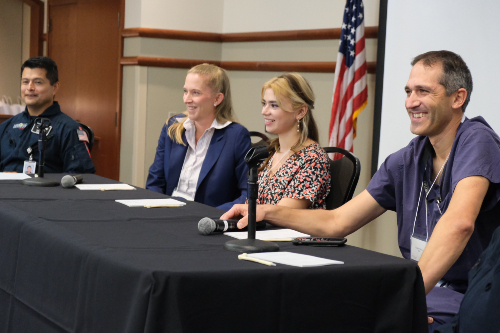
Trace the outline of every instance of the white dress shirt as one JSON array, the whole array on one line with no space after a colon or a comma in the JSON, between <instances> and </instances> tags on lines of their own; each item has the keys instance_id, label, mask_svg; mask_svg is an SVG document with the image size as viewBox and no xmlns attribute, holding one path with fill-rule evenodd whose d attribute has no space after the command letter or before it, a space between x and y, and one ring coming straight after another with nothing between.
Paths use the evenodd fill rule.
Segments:
<instances>
[{"instance_id":1,"label":"white dress shirt","mask_svg":"<svg viewBox=\"0 0 500 333\"><path fill-rule=\"evenodd\" d=\"M223 128L231 124L231 120L223 124L219 123L215 118L211 125L201 136L196 144L195 134L196 128L194 122L188 118L184 123L185 132L188 145L187 151L177 186L173 191L172 196L181 197L188 200L193 201L196 193L198 180L202 166L215 130ZM177 121L184 121L183 117Z\"/></svg>"}]
</instances>

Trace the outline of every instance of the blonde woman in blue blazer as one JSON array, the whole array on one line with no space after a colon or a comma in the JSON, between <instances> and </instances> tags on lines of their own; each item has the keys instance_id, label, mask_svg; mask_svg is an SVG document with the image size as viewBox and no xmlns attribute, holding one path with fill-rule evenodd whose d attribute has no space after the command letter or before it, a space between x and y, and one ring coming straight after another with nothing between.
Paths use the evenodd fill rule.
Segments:
<instances>
[{"instance_id":1,"label":"blonde woman in blue blazer","mask_svg":"<svg viewBox=\"0 0 500 333\"><path fill-rule=\"evenodd\" d=\"M163 127L158 144L155 159L149 170L146 188L153 191L202 203L228 211L233 204L245 202L247 194L247 177L248 169L243 157L251 147L249 134L246 128L234 122L229 81L226 71L214 65L202 64L194 67L188 71L184 87L184 101L188 111L170 118Z\"/></svg>"}]
</instances>

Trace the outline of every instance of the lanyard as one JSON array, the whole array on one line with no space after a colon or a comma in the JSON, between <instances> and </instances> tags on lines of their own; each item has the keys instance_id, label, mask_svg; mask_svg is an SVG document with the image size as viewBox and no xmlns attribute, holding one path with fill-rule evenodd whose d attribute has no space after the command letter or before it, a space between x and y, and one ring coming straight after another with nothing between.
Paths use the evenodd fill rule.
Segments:
<instances>
[{"instance_id":1,"label":"lanyard","mask_svg":"<svg viewBox=\"0 0 500 333\"><path fill-rule=\"evenodd\" d=\"M451 150L446 159L428 190L426 188L425 193L425 199L426 205L425 203L426 211L425 217L426 221L426 243L428 240L428 221L427 202L427 198L433 186L439 177L439 176L443 170L448 160ZM419 206L422 195L422 189L424 186L425 179L422 183L421 188L419 192L419 198L415 215L414 223L411 238L412 236L413 238L416 221L418 214ZM425 176L425 172L427 167L425 167L424 172L424 178ZM424 154L424 156L426 155L428 154ZM439 210L439 205L438 208Z\"/></svg>"}]
</instances>

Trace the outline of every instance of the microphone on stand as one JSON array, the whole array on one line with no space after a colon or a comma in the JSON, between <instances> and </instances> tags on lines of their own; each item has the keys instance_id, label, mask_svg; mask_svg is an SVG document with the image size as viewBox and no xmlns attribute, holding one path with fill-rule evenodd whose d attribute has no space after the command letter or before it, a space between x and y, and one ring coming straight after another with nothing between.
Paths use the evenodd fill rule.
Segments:
<instances>
[{"instance_id":1,"label":"microphone on stand","mask_svg":"<svg viewBox=\"0 0 500 333\"><path fill-rule=\"evenodd\" d=\"M244 159L249 168L248 187L247 195L248 201L248 239L232 240L225 243L224 247L228 250L246 253L279 251L279 247L277 244L270 242L256 239L256 203L258 195L258 167L263 160L269 156L269 152L267 147L252 147L247 153Z\"/></svg>"},{"instance_id":2,"label":"microphone on stand","mask_svg":"<svg viewBox=\"0 0 500 333\"><path fill-rule=\"evenodd\" d=\"M67 188L71 188L75 186L75 184L78 184L82 182L83 178L83 176L81 175L66 175L62 177L61 182L62 187Z\"/></svg>"}]
</instances>

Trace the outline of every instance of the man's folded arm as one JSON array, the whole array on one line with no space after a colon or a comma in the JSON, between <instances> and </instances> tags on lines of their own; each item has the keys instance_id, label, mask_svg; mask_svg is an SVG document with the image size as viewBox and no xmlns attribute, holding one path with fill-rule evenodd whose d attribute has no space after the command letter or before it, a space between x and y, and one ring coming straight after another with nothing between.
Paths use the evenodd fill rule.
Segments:
<instances>
[{"instance_id":1,"label":"man's folded arm","mask_svg":"<svg viewBox=\"0 0 500 333\"><path fill-rule=\"evenodd\" d=\"M468 242L474 230L475 222L488 189L490 183L488 179L480 176L473 176L465 178L458 182L448 208L436 225L425 249L419 261L419 265L422 273L427 294L436 284L452 266L460 256Z\"/></svg>"}]
</instances>

